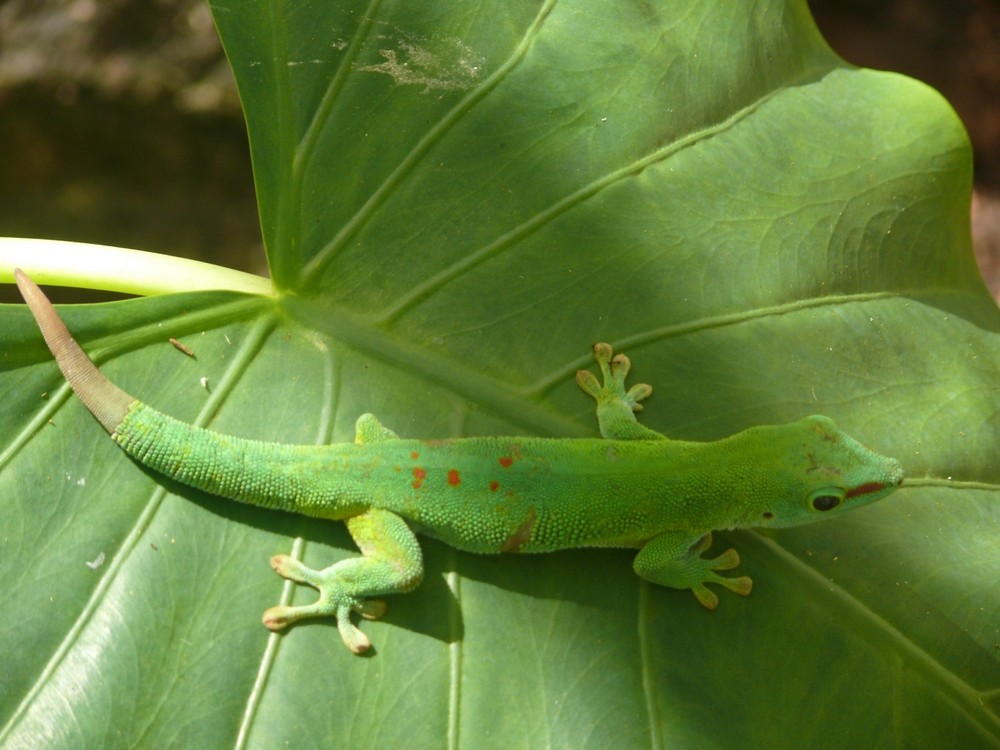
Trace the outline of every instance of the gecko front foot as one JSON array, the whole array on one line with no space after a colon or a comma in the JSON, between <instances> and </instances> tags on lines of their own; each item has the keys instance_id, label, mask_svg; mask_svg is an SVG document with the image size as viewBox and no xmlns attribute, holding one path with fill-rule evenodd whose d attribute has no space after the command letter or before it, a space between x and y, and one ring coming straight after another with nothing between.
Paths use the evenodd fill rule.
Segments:
<instances>
[{"instance_id":1,"label":"gecko front foot","mask_svg":"<svg viewBox=\"0 0 1000 750\"><path fill-rule=\"evenodd\" d=\"M315 570L304 565L299 561L287 555L276 555L270 559L272 567L284 578L309 585L319 590L319 598L313 604L293 607L282 605L269 608L263 615L263 624L269 629L276 632L302 618L320 616L336 616L339 632L344 642L353 653L360 654L370 649L370 640L350 621L351 611L356 612L365 619L376 619L386 612L385 602L377 599L367 599L350 594L341 569L342 563L351 563L353 560L346 560L322 570Z\"/></svg>"},{"instance_id":2,"label":"gecko front foot","mask_svg":"<svg viewBox=\"0 0 1000 750\"><path fill-rule=\"evenodd\" d=\"M593 348L595 358L601 371L602 383L591 371L581 370L576 373L576 380L581 389L597 401L597 414L601 432L604 437L614 439L663 439L662 435L639 424L633 415L643 409L641 402L651 395L652 387L644 382L626 389L625 381L631 367L631 362L627 356L621 353L614 355L611 345L604 343L596 343Z\"/></svg>"},{"instance_id":3,"label":"gecko front foot","mask_svg":"<svg viewBox=\"0 0 1000 750\"><path fill-rule=\"evenodd\" d=\"M746 576L732 578L719 575L716 571L729 570L738 566L740 560L737 552L733 548L712 559L701 558L701 554L711 546L712 534L706 534L692 545L687 534L677 532L667 532L652 539L641 549L634 562L634 569L639 576L654 583L680 589L689 588L699 602L708 609L713 610L719 605L718 596L704 585L710 583L720 585L739 595L746 596L752 591L752 580Z\"/></svg>"},{"instance_id":4,"label":"gecko front foot","mask_svg":"<svg viewBox=\"0 0 1000 750\"><path fill-rule=\"evenodd\" d=\"M600 403L617 402L633 412L642 411L642 406L639 402L647 398L652 392L652 387L647 384L638 384L626 391L625 380L631 367L631 362L625 354L613 355L612 347L606 343L596 343L593 348L595 357L602 375L603 385L594 374L586 370L581 370L576 373L576 379L579 387Z\"/></svg>"},{"instance_id":5,"label":"gecko front foot","mask_svg":"<svg viewBox=\"0 0 1000 750\"><path fill-rule=\"evenodd\" d=\"M713 536L709 533L692 549L691 554L697 557L696 565L691 565L700 569L701 582L691 586L692 593L703 606L710 610L716 609L719 602L718 596L704 585L707 583L716 583L739 595L745 596L749 595L752 589L752 579L747 576L743 576L732 578L719 575L714 571L730 570L738 567L740 560L739 554L735 549L731 548L714 558L708 559L701 558L700 554L710 548Z\"/></svg>"}]
</instances>

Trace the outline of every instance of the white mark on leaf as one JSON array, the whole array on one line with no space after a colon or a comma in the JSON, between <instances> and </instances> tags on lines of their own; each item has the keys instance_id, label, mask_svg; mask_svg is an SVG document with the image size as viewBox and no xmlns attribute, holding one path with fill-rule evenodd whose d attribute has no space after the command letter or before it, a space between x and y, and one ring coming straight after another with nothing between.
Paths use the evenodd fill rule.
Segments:
<instances>
[{"instance_id":1,"label":"white mark on leaf","mask_svg":"<svg viewBox=\"0 0 1000 750\"><path fill-rule=\"evenodd\" d=\"M95 570L101 566L104 562L105 558L105 552L100 552L94 561L86 561L85 564L90 568Z\"/></svg>"},{"instance_id":2,"label":"white mark on leaf","mask_svg":"<svg viewBox=\"0 0 1000 750\"><path fill-rule=\"evenodd\" d=\"M391 39L393 47L380 49L378 53L384 59L381 63L356 66L358 71L380 73L390 76L397 85L418 85L424 87L423 94L433 90L463 90L474 86L481 76L485 61L483 57L471 47L455 37L422 39L396 37Z\"/></svg>"}]
</instances>

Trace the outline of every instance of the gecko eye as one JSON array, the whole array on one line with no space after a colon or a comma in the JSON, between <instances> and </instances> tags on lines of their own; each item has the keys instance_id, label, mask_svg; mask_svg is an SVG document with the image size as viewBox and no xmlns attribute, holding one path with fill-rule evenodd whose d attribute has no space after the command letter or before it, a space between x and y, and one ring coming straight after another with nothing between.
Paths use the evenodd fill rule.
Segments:
<instances>
[{"instance_id":1,"label":"gecko eye","mask_svg":"<svg viewBox=\"0 0 1000 750\"><path fill-rule=\"evenodd\" d=\"M843 502L845 495L844 491L838 488L823 488L812 493L809 499L809 504L814 510L822 512L833 510Z\"/></svg>"}]
</instances>

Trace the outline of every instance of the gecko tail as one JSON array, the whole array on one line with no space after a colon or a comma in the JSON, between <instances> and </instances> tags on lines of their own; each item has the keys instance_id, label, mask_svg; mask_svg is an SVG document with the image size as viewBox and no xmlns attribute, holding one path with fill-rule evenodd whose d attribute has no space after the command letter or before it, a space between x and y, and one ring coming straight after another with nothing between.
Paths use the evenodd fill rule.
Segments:
<instances>
[{"instance_id":1,"label":"gecko tail","mask_svg":"<svg viewBox=\"0 0 1000 750\"><path fill-rule=\"evenodd\" d=\"M119 388L101 373L73 338L51 303L41 290L21 269L16 268L14 274L20 292L32 313L50 350L63 374L76 394L109 434L114 434L136 399Z\"/></svg>"}]
</instances>

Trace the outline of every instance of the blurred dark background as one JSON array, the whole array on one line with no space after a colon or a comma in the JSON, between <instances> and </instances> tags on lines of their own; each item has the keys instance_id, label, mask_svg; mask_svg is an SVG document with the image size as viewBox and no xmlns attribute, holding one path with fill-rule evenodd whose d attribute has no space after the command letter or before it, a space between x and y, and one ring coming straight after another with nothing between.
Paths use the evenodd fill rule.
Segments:
<instances>
[{"instance_id":1,"label":"blurred dark background","mask_svg":"<svg viewBox=\"0 0 1000 750\"><path fill-rule=\"evenodd\" d=\"M266 266L259 232L245 130L231 74L223 56L207 5L201 0L0 0L0 143L7 144L0 162L0 236L26 236L105 243L184 256L263 274ZM972 208L976 254L995 295L1000 291L1000 4L995 0L815 0L810 4L819 26L835 50L853 64L903 72L937 87L952 104L968 128L976 156L976 194Z\"/></svg>"}]
</instances>

